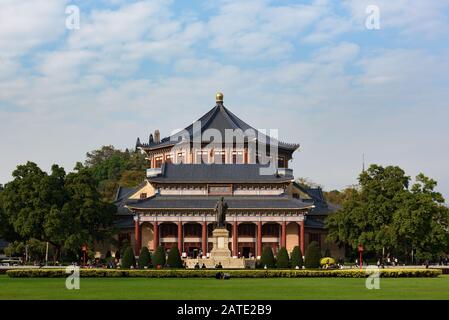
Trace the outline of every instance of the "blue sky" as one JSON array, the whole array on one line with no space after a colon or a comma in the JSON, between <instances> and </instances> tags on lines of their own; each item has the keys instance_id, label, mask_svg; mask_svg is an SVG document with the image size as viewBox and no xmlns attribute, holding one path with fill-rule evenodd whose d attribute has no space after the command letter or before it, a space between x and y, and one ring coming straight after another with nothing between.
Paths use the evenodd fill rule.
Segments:
<instances>
[{"instance_id":1,"label":"blue sky","mask_svg":"<svg viewBox=\"0 0 449 320\"><path fill-rule=\"evenodd\" d=\"M55 162L69 170L91 150L108 143L121 148L132 147L138 135L143 141L157 128L164 137L174 129L186 126L213 107L215 91L223 91L225 106L258 129L279 129L280 140L302 144L292 163L296 177L306 177L329 190L354 184L361 169L363 152L368 163L400 165L412 177L421 171L439 181L439 191L449 198L448 141L449 93L449 1L400 0L294 1L130 1L0 0L0 132L1 138L0 183L6 183L16 165L31 159L47 170ZM66 5L77 5L80 10L80 30L69 30L65 27ZM380 30L368 30L365 26L367 5L377 5L380 12Z\"/></svg>"}]
</instances>

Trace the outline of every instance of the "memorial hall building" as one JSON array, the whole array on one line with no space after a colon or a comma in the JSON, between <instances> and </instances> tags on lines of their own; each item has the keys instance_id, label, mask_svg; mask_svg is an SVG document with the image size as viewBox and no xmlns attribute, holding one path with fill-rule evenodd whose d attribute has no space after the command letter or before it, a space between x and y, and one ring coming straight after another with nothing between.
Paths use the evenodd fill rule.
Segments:
<instances>
[{"instance_id":1,"label":"memorial hall building","mask_svg":"<svg viewBox=\"0 0 449 320\"><path fill-rule=\"evenodd\" d=\"M184 257L207 257L212 248L212 232L215 220L214 208L218 200L223 197L228 206L226 217L226 226L229 231L229 248L233 257L259 258L264 246L271 246L275 255L282 246L291 252L295 246L299 246L303 254L310 241L318 241L322 250L340 251L334 244L326 242L324 219L336 209L325 202L321 188L307 188L297 183L289 165L295 152L299 149L299 144L282 142L261 131L255 129L230 111L223 103L223 94L217 93L215 106L180 133L161 138L158 130L149 136L148 141L142 142L138 137L136 147L146 154L148 165L145 182L134 188L119 188L116 197L117 213L116 226L119 230L118 242L129 241L138 255L143 245L153 252L159 245L169 250L175 243ZM229 132L240 132L241 137L226 138ZM222 135L223 139L216 139L217 135Z\"/></svg>"}]
</instances>

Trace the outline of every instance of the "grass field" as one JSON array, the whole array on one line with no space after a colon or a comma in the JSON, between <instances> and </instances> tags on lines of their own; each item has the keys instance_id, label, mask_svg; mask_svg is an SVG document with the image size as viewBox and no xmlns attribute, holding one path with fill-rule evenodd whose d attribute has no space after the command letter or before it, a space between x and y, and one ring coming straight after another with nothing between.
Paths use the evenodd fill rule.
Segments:
<instances>
[{"instance_id":1,"label":"grass field","mask_svg":"<svg viewBox=\"0 0 449 320\"><path fill-rule=\"evenodd\" d=\"M336 299L442 299L449 300L449 276L441 276L437 278L410 278L380 279L380 290L369 290L365 288L365 279L339 278L283 278L218 280L214 279L134 278L81 278L80 290L66 290L64 278L10 278L1 274L0 279L0 299L176 299L218 299L222 300L231 299Z\"/></svg>"}]
</instances>

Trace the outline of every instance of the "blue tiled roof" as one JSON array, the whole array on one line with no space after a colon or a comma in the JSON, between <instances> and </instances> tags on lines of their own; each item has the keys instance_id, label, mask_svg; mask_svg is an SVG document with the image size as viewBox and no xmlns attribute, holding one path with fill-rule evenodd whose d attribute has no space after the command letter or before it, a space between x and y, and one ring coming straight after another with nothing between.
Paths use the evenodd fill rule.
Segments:
<instances>
[{"instance_id":1,"label":"blue tiled roof","mask_svg":"<svg viewBox=\"0 0 449 320\"><path fill-rule=\"evenodd\" d=\"M259 164L175 164L165 163L162 169L162 174L159 176L148 178L149 181L163 183L190 183L194 182L199 183L276 183L289 182L294 179L292 175L279 175L275 173L261 175L263 166Z\"/></svg>"},{"instance_id":2,"label":"blue tiled roof","mask_svg":"<svg viewBox=\"0 0 449 320\"><path fill-rule=\"evenodd\" d=\"M210 110L197 121L201 122L201 133L208 129L214 129L219 131L224 139L226 129L240 129L244 132L249 129L254 130L257 139L266 145L275 144L280 148L292 151L296 150L299 146L299 144L291 144L279 141L266 135L265 135L239 118L231 112L221 103L217 103L217 105ZM178 133L162 139L159 143L153 142L145 143L141 143L139 138L137 141L136 146L150 149L160 148L166 146L171 146L178 142L181 137ZM193 124L183 129L190 134L190 141L193 141L194 128Z\"/></svg>"},{"instance_id":3,"label":"blue tiled roof","mask_svg":"<svg viewBox=\"0 0 449 320\"><path fill-rule=\"evenodd\" d=\"M156 194L155 196L140 200L130 200L126 203L128 207L134 209L200 209L213 210L220 197L218 196L164 196ZM296 210L309 208L313 205L305 203L300 200L289 197L285 195L278 196L235 196L223 197L230 209L287 209Z\"/></svg>"}]
</instances>

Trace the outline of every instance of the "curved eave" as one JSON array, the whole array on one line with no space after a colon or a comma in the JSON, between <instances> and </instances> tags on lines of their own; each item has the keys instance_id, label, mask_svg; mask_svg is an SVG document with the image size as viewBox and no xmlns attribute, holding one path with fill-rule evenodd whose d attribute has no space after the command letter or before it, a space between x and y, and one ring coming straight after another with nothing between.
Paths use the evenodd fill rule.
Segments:
<instances>
[{"instance_id":1,"label":"curved eave","mask_svg":"<svg viewBox=\"0 0 449 320\"><path fill-rule=\"evenodd\" d=\"M164 181L162 177L160 181L156 178L147 178L150 183L155 184L231 184L235 185L248 184L254 185L255 184L288 184L295 180L293 179L288 179L276 181L266 180L268 181L254 180L237 181L233 180L217 180L211 181L207 180L201 181L203 180L196 180L192 181L180 180L179 181L175 180Z\"/></svg>"},{"instance_id":2,"label":"curved eave","mask_svg":"<svg viewBox=\"0 0 449 320\"><path fill-rule=\"evenodd\" d=\"M153 145L145 144L139 143L141 144L136 144L136 147L145 151L154 151L160 149L172 147L179 143L184 143L182 142L164 142L162 143ZM278 147L276 148L280 149L293 152L300 148L300 144L293 144L281 143L277 145L273 145L273 147ZM208 145L214 142L212 141L202 141L202 144L206 144ZM268 146L270 145L268 144L264 144Z\"/></svg>"},{"instance_id":3,"label":"curved eave","mask_svg":"<svg viewBox=\"0 0 449 320\"><path fill-rule=\"evenodd\" d=\"M250 211L262 211L266 210L273 211L282 211L280 210L289 211L304 211L309 210L314 208L314 206L312 205L307 207L301 208L270 208L266 207L262 208L228 208L228 211L243 211L241 210ZM182 210L209 211L214 211L214 208L177 208L179 207L173 208L148 208L136 207L125 205L126 208L130 210L143 211L159 211Z\"/></svg>"}]
</instances>

